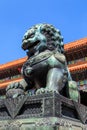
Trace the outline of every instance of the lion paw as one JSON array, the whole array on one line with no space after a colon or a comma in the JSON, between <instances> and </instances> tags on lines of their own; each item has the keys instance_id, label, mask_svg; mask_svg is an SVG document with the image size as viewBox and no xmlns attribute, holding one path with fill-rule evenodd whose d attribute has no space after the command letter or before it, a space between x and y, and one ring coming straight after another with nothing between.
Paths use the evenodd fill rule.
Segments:
<instances>
[{"instance_id":1,"label":"lion paw","mask_svg":"<svg viewBox=\"0 0 87 130\"><path fill-rule=\"evenodd\" d=\"M36 91L36 95L49 93L55 92L58 93L58 91L57 90L53 90L48 88L41 88Z\"/></svg>"},{"instance_id":2,"label":"lion paw","mask_svg":"<svg viewBox=\"0 0 87 130\"><path fill-rule=\"evenodd\" d=\"M6 97L10 97L15 98L19 96L20 95L24 95L24 90L22 86L22 84L21 86L19 82L15 83L13 83L9 85L6 89Z\"/></svg>"},{"instance_id":3,"label":"lion paw","mask_svg":"<svg viewBox=\"0 0 87 130\"><path fill-rule=\"evenodd\" d=\"M16 89L21 88L19 89L24 89L22 85L18 82L13 82L15 83L11 83L11 84L7 86L6 91L6 92L11 89Z\"/></svg>"}]
</instances>

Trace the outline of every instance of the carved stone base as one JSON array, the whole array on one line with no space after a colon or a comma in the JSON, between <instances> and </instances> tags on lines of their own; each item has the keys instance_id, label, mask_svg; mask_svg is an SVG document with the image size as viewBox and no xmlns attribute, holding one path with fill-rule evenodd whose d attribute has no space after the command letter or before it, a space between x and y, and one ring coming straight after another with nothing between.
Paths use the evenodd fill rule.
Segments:
<instances>
[{"instance_id":1,"label":"carved stone base","mask_svg":"<svg viewBox=\"0 0 87 130\"><path fill-rule=\"evenodd\" d=\"M12 98L0 99L0 130L38 130L36 129L45 130L82 130L86 130L87 125L87 107L77 102L73 101L58 94L54 92L55 93L49 93L37 95L30 96L28 95L22 95L15 98Z\"/></svg>"},{"instance_id":2,"label":"carved stone base","mask_svg":"<svg viewBox=\"0 0 87 130\"><path fill-rule=\"evenodd\" d=\"M46 117L42 118L31 118L27 119L13 120L0 121L0 130L87 130L87 125L84 125L80 122L76 120L77 121L74 121L68 118L65 118L51 117L44 118Z\"/></svg>"}]
</instances>

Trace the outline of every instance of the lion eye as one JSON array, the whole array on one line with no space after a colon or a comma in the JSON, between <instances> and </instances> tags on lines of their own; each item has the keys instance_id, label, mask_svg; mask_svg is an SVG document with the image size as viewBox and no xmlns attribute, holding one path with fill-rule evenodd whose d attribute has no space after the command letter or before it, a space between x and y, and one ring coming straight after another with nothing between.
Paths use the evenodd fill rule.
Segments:
<instances>
[{"instance_id":1,"label":"lion eye","mask_svg":"<svg viewBox=\"0 0 87 130\"><path fill-rule=\"evenodd\" d=\"M30 38L34 37L34 33L33 33L29 35Z\"/></svg>"}]
</instances>

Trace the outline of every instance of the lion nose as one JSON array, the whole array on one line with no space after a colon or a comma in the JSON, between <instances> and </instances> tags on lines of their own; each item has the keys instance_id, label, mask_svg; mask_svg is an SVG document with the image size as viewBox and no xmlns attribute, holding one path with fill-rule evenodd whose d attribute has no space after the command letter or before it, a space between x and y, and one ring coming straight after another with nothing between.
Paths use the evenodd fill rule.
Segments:
<instances>
[{"instance_id":1,"label":"lion nose","mask_svg":"<svg viewBox=\"0 0 87 130\"><path fill-rule=\"evenodd\" d=\"M22 49L26 50L27 48L27 43L28 45L27 40L23 40L22 43L22 47L21 45Z\"/></svg>"}]
</instances>

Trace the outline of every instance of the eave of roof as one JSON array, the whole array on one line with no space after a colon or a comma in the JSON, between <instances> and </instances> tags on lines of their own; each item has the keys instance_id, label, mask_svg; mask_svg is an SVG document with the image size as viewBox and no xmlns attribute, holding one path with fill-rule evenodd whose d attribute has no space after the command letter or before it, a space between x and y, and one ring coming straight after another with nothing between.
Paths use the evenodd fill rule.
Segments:
<instances>
[{"instance_id":1,"label":"eave of roof","mask_svg":"<svg viewBox=\"0 0 87 130\"><path fill-rule=\"evenodd\" d=\"M73 65L69 67L70 72L77 71L75 72L87 69L87 61L83 61L85 62L80 62L76 64L73 64Z\"/></svg>"},{"instance_id":2,"label":"eave of roof","mask_svg":"<svg viewBox=\"0 0 87 130\"><path fill-rule=\"evenodd\" d=\"M13 82L18 82L22 80L22 78L19 78L17 79L6 81L2 83L0 83L0 89L4 89L10 84Z\"/></svg>"},{"instance_id":3,"label":"eave of roof","mask_svg":"<svg viewBox=\"0 0 87 130\"><path fill-rule=\"evenodd\" d=\"M16 67L14 66L22 65L27 59L27 57L23 57L25 58L20 58L20 59L9 62L5 64L1 64L0 67L0 71L7 69L11 67Z\"/></svg>"},{"instance_id":4,"label":"eave of roof","mask_svg":"<svg viewBox=\"0 0 87 130\"><path fill-rule=\"evenodd\" d=\"M87 37L80 39L73 42L70 42L64 45L65 52L66 51L74 49L81 47L85 45L87 45Z\"/></svg>"}]
</instances>

